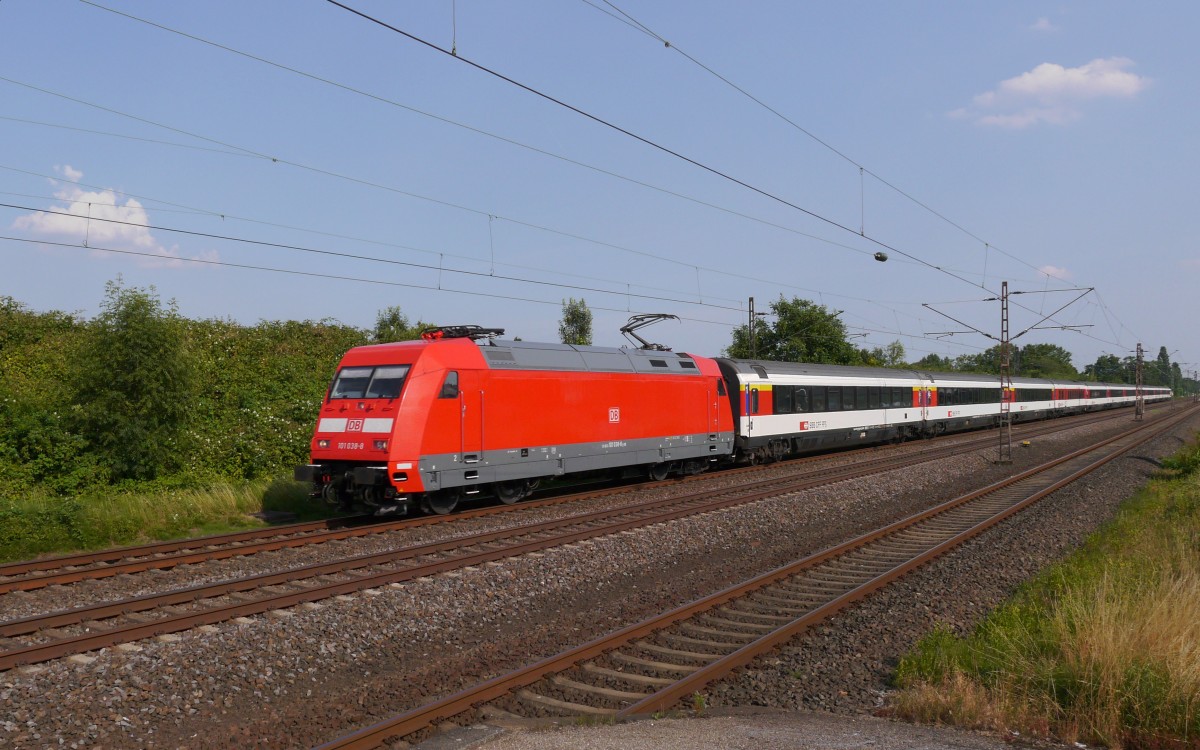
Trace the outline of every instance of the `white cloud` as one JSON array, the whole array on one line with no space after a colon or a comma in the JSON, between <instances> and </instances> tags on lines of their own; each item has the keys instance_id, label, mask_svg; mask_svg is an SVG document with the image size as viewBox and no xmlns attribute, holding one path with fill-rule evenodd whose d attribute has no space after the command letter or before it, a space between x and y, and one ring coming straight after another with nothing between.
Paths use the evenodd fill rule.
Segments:
<instances>
[{"instance_id":1,"label":"white cloud","mask_svg":"<svg viewBox=\"0 0 1200 750\"><path fill-rule=\"evenodd\" d=\"M146 210L136 199L128 198L123 202L114 190L86 190L76 185L68 185L54 194L65 205L54 205L47 210L21 216L13 220L13 228L23 230L37 238L66 242L73 242L96 248L131 251L148 254L139 258L140 264L153 267L182 267L178 246L166 247L152 235ZM68 178L74 180L82 177L82 173L68 166L55 169ZM94 254L98 257L112 257L98 249ZM208 260L215 260L215 251L205 254Z\"/></svg>"},{"instance_id":2,"label":"white cloud","mask_svg":"<svg viewBox=\"0 0 1200 750\"><path fill-rule=\"evenodd\" d=\"M1045 265L1038 268L1038 271L1048 276L1062 280L1066 280L1070 278L1071 274L1068 269L1051 265Z\"/></svg>"},{"instance_id":3,"label":"white cloud","mask_svg":"<svg viewBox=\"0 0 1200 750\"><path fill-rule=\"evenodd\" d=\"M1081 105L1085 101L1102 98L1133 98L1149 84L1149 80L1127 70L1135 64L1128 58L1114 57L1106 59L1097 59L1075 68L1068 68L1055 63L1042 63L1029 71L1003 81L993 90L975 96L970 107L953 110L949 116L959 119L970 119L979 124L1018 129L1041 123L1064 125L1082 117Z\"/></svg>"},{"instance_id":4,"label":"white cloud","mask_svg":"<svg viewBox=\"0 0 1200 750\"><path fill-rule=\"evenodd\" d=\"M1053 24L1047 17L1041 17L1029 27L1030 30L1038 32L1053 32L1058 30L1058 27Z\"/></svg>"},{"instance_id":5,"label":"white cloud","mask_svg":"<svg viewBox=\"0 0 1200 750\"><path fill-rule=\"evenodd\" d=\"M56 165L54 168L55 172L61 175L67 180L71 182L79 182L83 176L82 172L73 168L69 165Z\"/></svg>"}]
</instances>

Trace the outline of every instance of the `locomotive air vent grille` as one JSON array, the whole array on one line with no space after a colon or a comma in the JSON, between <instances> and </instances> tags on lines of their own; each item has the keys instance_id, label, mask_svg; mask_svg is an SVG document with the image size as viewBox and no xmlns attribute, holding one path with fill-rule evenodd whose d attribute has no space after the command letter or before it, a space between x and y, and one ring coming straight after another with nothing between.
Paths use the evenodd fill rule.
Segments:
<instances>
[{"instance_id":1,"label":"locomotive air vent grille","mask_svg":"<svg viewBox=\"0 0 1200 750\"><path fill-rule=\"evenodd\" d=\"M664 368L668 367L667 361L663 360L652 359L650 362L651 366L660 368Z\"/></svg>"},{"instance_id":2,"label":"locomotive air vent grille","mask_svg":"<svg viewBox=\"0 0 1200 750\"><path fill-rule=\"evenodd\" d=\"M485 355L489 361L497 361L514 362L515 360L514 356L511 351L499 350L492 350L484 350Z\"/></svg>"}]
</instances>

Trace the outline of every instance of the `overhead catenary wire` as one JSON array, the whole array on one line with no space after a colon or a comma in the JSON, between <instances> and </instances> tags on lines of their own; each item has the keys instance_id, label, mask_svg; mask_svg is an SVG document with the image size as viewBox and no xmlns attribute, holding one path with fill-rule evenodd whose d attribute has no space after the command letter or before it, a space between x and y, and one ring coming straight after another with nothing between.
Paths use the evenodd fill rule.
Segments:
<instances>
[{"instance_id":1,"label":"overhead catenary wire","mask_svg":"<svg viewBox=\"0 0 1200 750\"><path fill-rule=\"evenodd\" d=\"M144 258L170 263L179 263L276 273L333 281L339 281L449 293L559 307L562 300L548 300L444 287L440 285L434 286L376 278L369 278L283 268L218 260L165 255L158 253L65 242L0 235L0 240L35 245L41 245ZM734 329L743 324L739 322L730 322L683 316L678 317L683 321ZM589 304L589 309L624 314L649 312L644 310L634 310ZM896 333L906 338L931 339L910 334ZM887 331L874 331L882 334L893 335ZM976 348L965 345L956 344L965 348Z\"/></svg>"},{"instance_id":2,"label":"overhead catenary wire","mask_svg":"<svg viewBox=\"0 0 1200 750\"><path fill-rule=\"evenodd\" d=\"M762 283L777 283L721 269L717 269L648 252L511 217L402 189L396 187L271 155L144 118L38 86L0 75L0 80L45 94L154 126L240 151L247 155L276 164L281 164L324 176L343 180L366 187L381 190L484 217L491 216L527 228L678 265L689 269L698 268L710 272Z\"/></svg>"},{"instance_id":3,"label":"overhead catenary wire","mask_svg":"<svg viewBox=\"0 0 1200 750\"><path fill-rule=\"evenodd\" d=\"M724 211L828 244L863 254L870 254L869 252L827 239L754 217L681 194L641 182L615 173L578 162L498 136L433 115L406 106L381 97L285 66L214 42L118 11L111 9L88 0L79 0L85 4L189 38L237 54L295 73L375 99L453 124L527 148L589 168L657 190L719 210ZM254 150L232 144L226 144L221 141L170 126L164 125L133 115L129 115L120 111L91 103L39 87L13 80L0 77L3 80L48 94L62 97L74 102L97 107L108 112L125 116L146 123L166 128L170 130L236 149L238 152L224 152L265 159L269 159L274 163L282 163L328 175L395 192L417 199L426 200L450 207L482 215L493 216L490 212L459 205L422 195L390 187L348 176L270 156ZM620 246L571 233L507 217L495 217L540 231L555 233L585 242L590 242L620 250L675 263L695 269L742 279L759 283L770 283L778 285L779 281L767 281L753 277L676 260L626 247ZM932 267L942 272L947 273L975 286L973 282L962 278L961 274L970 274L974 272L932 265L920 259L913 259L913 263ZM802 292L813 292L817 290L784 285ZM914 257L894 248L890 248L907 257ZM840 295L848 299L861 299L848 295ZM875 300L861 300L873 304L877 304ZM162 142L167 146L171 142ZM874 242L871 238L865 238Z\"/></svg>"},{"instance_id":4,"label":"overhead catenary wire","mask_svg":"<svg viewBox=\"0 0 1200 750\"><path fill-rule=\"evenodd\" d=\"M586 4L620 20L663 44L664 48L674 51L818 144L859 170L860 174L866 174L896 193L984 246L984 250L992 249L1040 273L1047 273L1017 256L1009 253L988 242L978 235L891 182L804 127L727 77L699 60L645 25L608 0L601 0L616 13L605 11L590 0L581 0ZM1067 281L1057 276L1053 276L1061 281Z\"/></svg>"},{"instance_id":5,"label":"overhead catenary wire","mask_svg":"<svg viewBox=\"0 0 1200 750\"><path fill-rule=\"evenodd\" d=\"M830 226L860 237L877 246L901 255L922 265L975 287L980 286L943 267L936 265L870 235L862 234L850 227L813 210L806 208L762 188L758 187L598 116L462 56L452 54L442 47L336 0L326 0L326 2L402 36L461 62L543 99L682 161L785 206L801 212Z\"/></svg>"},{"instance_id":6,"label":"overhead catenary wire","mask_svg":"<svg viewBox=\"0 0 1200 750\"><path fill-rule=\"evenodd\" d=\"M187 212L217 217L223 220L229 219L305 232L323 236L356 241L383 246L432 254L436 252L422 248L414 248L410 246L315 230L263 221L239 216L222 211L192 207L150 196L122 192L122 194L145 201L167 205ZM782 286L813 294L868 303L881 307L898 316L902 314L921 322L921 317L890 307L883 301L830 292L815 290L783 284ZM0 165L0 169L4 169L22 174L54 180L54 176L42 173L19 169L8 165ZM454 254L450 256L477 262L483 262L480 257ZM81 182L73 182L72 184L103 191L109 189ZM561 274L567 276L597 280L595 277L584 276L576 274ZM443 251L435 253L439 256L439 268L441 265L441 258L449 254ZM510 267L527 268L513 264L506 264ZM901 301L895 301L891 304L909 304ZM710 295L710 299L723 299L719 297L714 297ZM119 206L115 203L103 205ZM628 289L628 282L619 282L626 284ZM639 288L655 288L640 286Z\"/></svg>"},{"instance_id":7,"label":"overhead catenary wire","mask_svg":"<svg viewBox=\"0 0 1200 750\"><path fill-rule=\"evenodd\" d=\"M616 179L740 218L849 251L870 256L871 252L740 211L625 175L535 146L402 103L390 98L320 76L186 32L87 0L77 0L83 4L237 55L327 85L455 127Z\"/></svg>"},{"instance_id":8,"label":"overhead catenary wire","mask_svg":"<svg viewBox=\"0 0 1200 750\"><path fill-rule=\"evenodd\" d=\"M543 286L549 286L576 291L592 292L688 305L692 305L737 312L743 312L740 307L636 293L625 290L611 290L493 274L495 273L447 268L433 265L302 246L178 228L162 225L91 216L83 217L73 213L0 202L0 207L18 210L34 211L91 222L99 222L175 233L189 236L248 244L263 247L293 251L354 260L359 260L405 267Z\"/></svg>"},{"instance_id":9,"label":"overhead catenary wire","mask_svg":"<svg viewBox=\"0 0 1200 750\"><path fill-rule=\"evenodd\" d=\"M609 0L601 0L611 11L602 8L591 0L581 0L586 4L614 18L663 44L664 48L674 51L753 102L859 170L860 176L866 173L881 184L982 245L984 253L984 264L983 279L979 286L986 289L988 253L993 250L1046 277L1069 283L1067 279L1032 264L1022 258L995 245L944 214L851 157L731 80L691 55L632 16ZM865 216L865 205L860 209ZM1102 308L1107 308L1107 304L1102 303ZM1077 289L1084 288L1076 284ZM1131 335L1137 336L1125 329Z\"/></svg>"},{"instance_id":10,"label":"overhead catenary wire","mask_svg":"<svg viewBox=\"0 0 1200 750\"><path fill-rule=\"evenodd\" d=\"M689 268L696 269L698 275L698 271L700 271L700 266L696 266L695 264L692 264L680 262L675 262L687 266ZM575 239L579 239L583 241L596 241L589 238L581 238L581 236L575 235L568 235ZM834 296L841 296L841 298L850 299L861 299L859 298L853 298L853 296L847 295L836 295L832 293L825 293ZM741 275L732 275L735 276L744 278L748 278L748 280L761 282L763 280L757 280L757 278ZM713 272L717 272L719 274L729 275L724 271L716 269L705 269ZM533 226L533 228L545 230L550 230L551 233L554 230L545 228ZM467 206L455 206L455 208L461 208L464 210L473 210L465 207ZM629 248L618 247L618 250L624 250L629 251ZM253 154L259 157L266 157L265 155L259 154ZM272 158L272 162L276 162L281 161L274 158ZM777 279L769 283L779 283ZM860 252L865 252L863 251L858 251L856 247L851 249ZM875 302L875 300L865 300L863 301ZM798 288L805 290L809 293L809 289ZM655 256L649 256L657 258L659 258ZM424 197L417 196L421 198L426 198ZM421 251L424 252L431 252L429 251ZM514 222L517 223L523 223L521 222ZM663 257L658 259L664 259Z\"/></svg>"},{"instance_id":11,"label":"overhead catenary wire","mask_svg":"<svg viewBox=\"0 0 1200 750\"><path fill-rule=\"evenodd\" d=\"M620 126L481 64L460 55L453 55L443 47L336 0L325 0L330 4L428 48L445 55L536 96L628 137L776 202L801 212L811 217L843 231L856 235L877 246L908 258L926 267L956 279L973 287L982 287L963 276L948 269L930 262L870 235L860 233L851 227L751 184Z\"/></svg>"},{"instance_id":12,"label":"overhead catenary wire","mask_svg":"<svg viewBox=\"0 0 1200 750\"><path fill-rule=\"evenodd\" d=\"M85 250L152 259L172 263L181 263L278 273L327 280L332 280L460 294L487 298L555 306L561 306L561 300L547 300L482 292L475 290L462 290L375 278L369 278L264 266L201 258L170 256L158 253L55 241L0 235L0 240L30 244ZM680 316L681 320L730 328L737 328L735 323ZM599 305L589 305L590 309L627 314L626 308L612 308Z\"/></svg>"}]
</instances>

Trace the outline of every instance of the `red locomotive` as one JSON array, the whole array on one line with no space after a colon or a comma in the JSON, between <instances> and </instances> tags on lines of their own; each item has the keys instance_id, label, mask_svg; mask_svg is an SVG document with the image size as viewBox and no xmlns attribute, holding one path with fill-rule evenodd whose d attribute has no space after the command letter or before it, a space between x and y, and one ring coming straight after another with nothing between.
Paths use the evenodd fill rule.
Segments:
<instances>
[{"instance_id":1,"label":"red locomotive","mask_svg":"<svg viewBox=\"0 0 1200 750\"><path fill-rule=\"evenodd\" d=\"M697 473L732 452L734 435L726 388L715 360L662 351L494 340L501 330L459 325L427 332L422 340L360 347L346 353L322 406L311 448L311 463L295 470L297 480L311 481L328 501L347 504L357 500L383 513L405 512L416 502L425 512L450 513L464 496L488 493L510 504L529 494L540 480L570 474L619 469L661 479L672 473Z\"/></svg>"}]
</instances>

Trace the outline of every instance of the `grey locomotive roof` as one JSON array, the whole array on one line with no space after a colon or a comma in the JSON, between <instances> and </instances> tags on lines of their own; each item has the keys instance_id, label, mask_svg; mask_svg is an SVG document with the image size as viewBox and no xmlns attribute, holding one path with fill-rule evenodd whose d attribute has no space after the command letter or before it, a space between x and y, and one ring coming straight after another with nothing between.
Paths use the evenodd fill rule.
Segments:
<instances>
[{"instance_id":1,"label":"grey locomotive roof","mask_svg":"<svg viewBox=\"0 0 1200 750\"><path fill-rule=\"evenodd\" d=\"M679 375L700 375L699 370L690 355L680 353L609 347L581 346L541 342L494 340L488 343L480 343L480 350L491 369L593 372L631 372Z\"/></svg>"}]
</instances>

